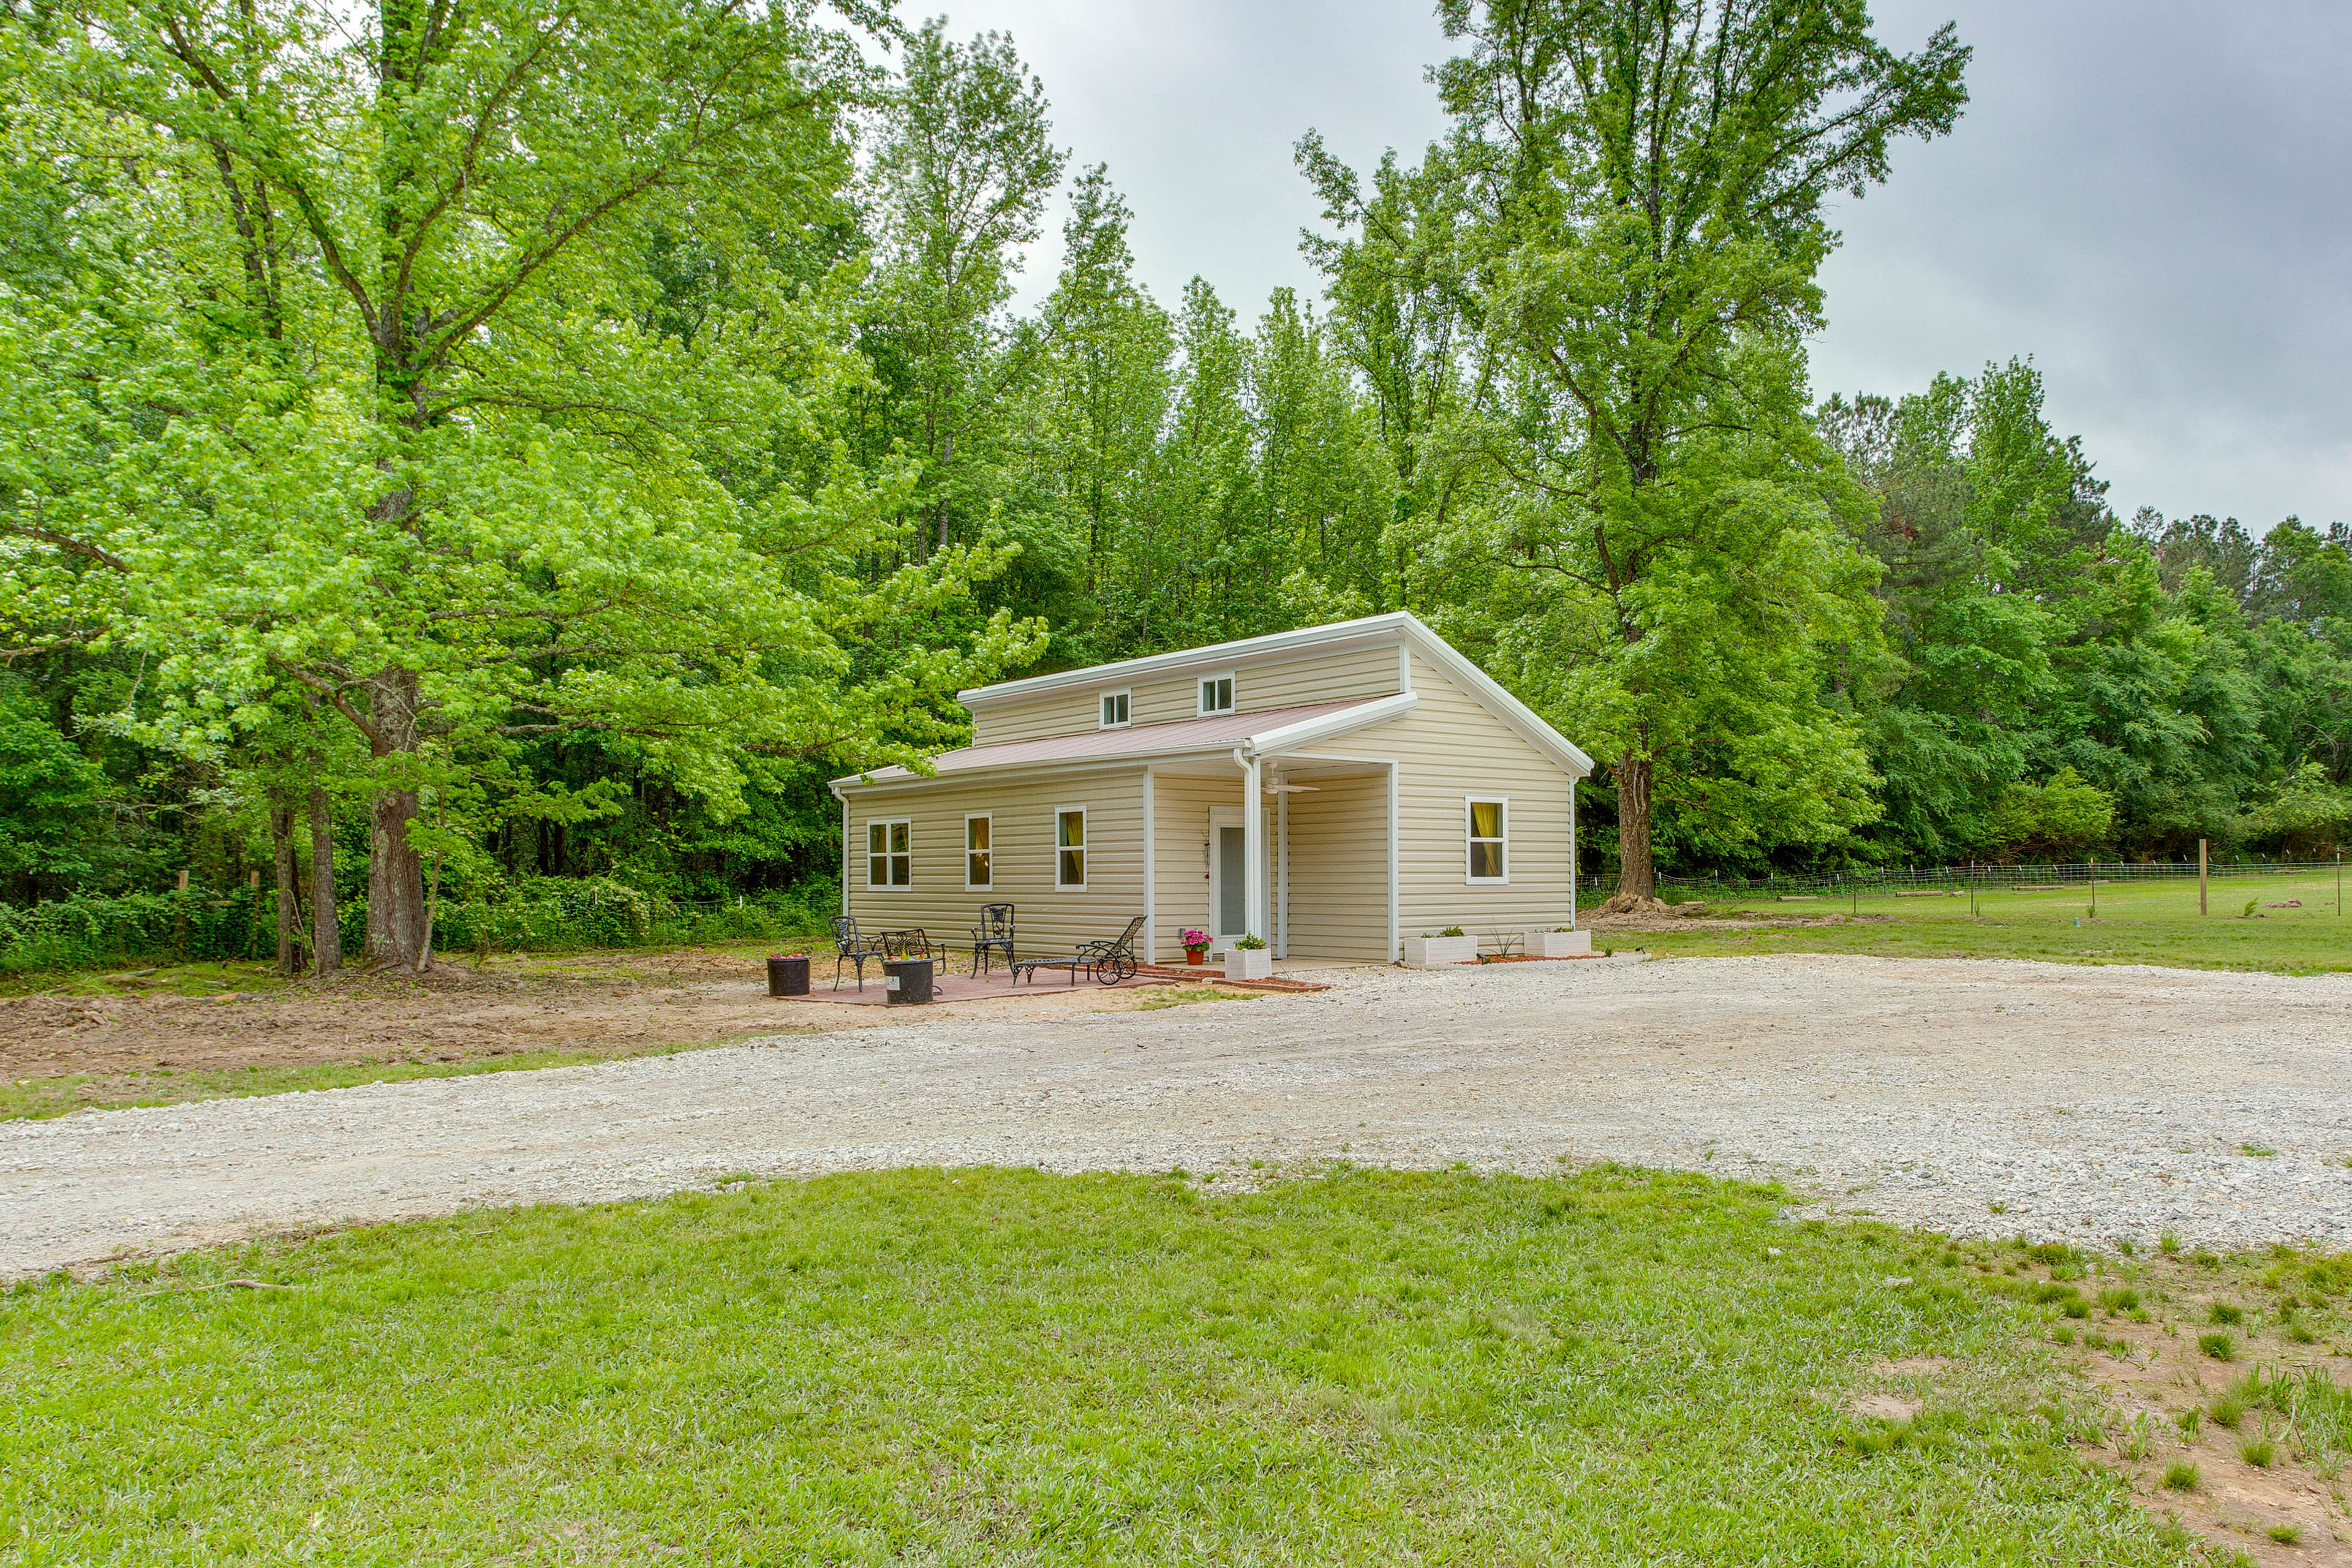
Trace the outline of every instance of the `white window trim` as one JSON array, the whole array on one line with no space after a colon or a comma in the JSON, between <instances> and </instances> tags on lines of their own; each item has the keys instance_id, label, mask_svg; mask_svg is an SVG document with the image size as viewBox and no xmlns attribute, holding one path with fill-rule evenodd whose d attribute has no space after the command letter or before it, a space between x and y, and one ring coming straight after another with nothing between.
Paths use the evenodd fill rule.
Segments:
<instances>
[{"instance_id":1,"label":"white window trim","mask_svg":"<svg viewBox=\"0 0 2352 1568\"><path fill-rule=\"evenodd\" d=\"M1197 716L1208 717L1238 711L1239 689L1235 670L1230 669L1200 674L1195 680ZM1209 709L1205 705L1202 688L1220 680L1231 682L1233 705L1225 709Z\"/></svg>"},{"instance_id":2,"label":"white window trim","mask_svg":"<svg viewBox=\"0 0 2352 1568\"><path fill-rule=\"evenodd\" d=\"M1131 687L1101 690L1097 692L1097 709L1098 729L1131 728L1133 701ZM1128 717L1115 722L1102 719L1102 704L1114 698L1125 699Z\"/></svg>"},{"instance_id":3,"label":"white window trim","mask_svg":"<svg viewBox=\"0 0 2352 1568\"><path fill-rule=\"evenodd\" d=\"M1509 797L1486 795L1465 795L1465 884L1477 886L1506 886L1510 884ZM1496 804L1501 807L1500 838L1482 841L1500 843L1503 852L1504 875L1500 877L1479 877L1471 874L1473 843L1473 829L1475 823L1473 809L1475 804Z\"/></svg>"},{"instance_id":4,"label":"white window trim","mask_svg":"<svg viewBox=\"0 0 2352 1568\"><path fill-rule=\"evenodd\" d=\"M994 862L992 813L966 814L964 820L966 830L963 853L964 886L966 890L993 890L992 879ZM989 857L990 881L975 882L971 879L972 851L969 825L977 820L990 822L989 847L986 852Z\"/></svg>"},{"instance_id":5,"label":"white window trim","mask_svg":"<svg viewBox=\"0 0 2352 1568\"><path fill-rule=\"evenodd\" d=\"M1076 814L1081 818L1081 843L1074 847L1081 849L1081 866L1087 878L1090 878L1092 844L1087 805L1057 805L1053 812L1050 842L1055 891L1087 891L1087 881L1084 879L1074 884L1061 880L1063 846L1060 841L1060 821L1066 815Z\"/></svg>"},{"instance_id":6,"label":"white window trim","mask_svg":"<svg viewBox=\"0 0 2352 1568\"><path fill-rule=\"evenodd\" d=\"M910 890L914 886L912 875L913 866L911 817L867 818L864 826L866 833L866 888L870 890ZM885 827L885 850L882 856L887 879L888 862L894 856L887 848L888 839L887 829L895 825L907 827L908 880L903 884L874 880L874 855L871 847L873 828L877 826Z\"/></svg>"}]
</instances>

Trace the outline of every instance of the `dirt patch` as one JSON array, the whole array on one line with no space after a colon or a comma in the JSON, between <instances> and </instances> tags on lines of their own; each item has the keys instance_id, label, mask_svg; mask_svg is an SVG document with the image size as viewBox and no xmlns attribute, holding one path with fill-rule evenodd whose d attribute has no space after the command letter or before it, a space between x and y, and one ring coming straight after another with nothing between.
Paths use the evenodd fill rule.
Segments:
<instances>
[{"instance_id":1,"label":"dirt patch","mask_svg":"<svg viewBox=\"0 0 2352 1568\"><path fill-rule=\"evenodd\" d=\"M1952 1371L1957 1363L1950 1359L1940 1355L1922 1355L1885 1361L1878 1363L1872 1369L1875 1376L1940 1376Z\"/></svg>"},{"instance_id":2,"label":"dirt patch","mask_svg":"<svg viewBox=\"0 0 2352 1568\"><path fill-rule=\"evenodd\" d=\"M722 949L691 949L653 953L598 953L572 958L509 957L482 965L446 956L424 975L349 973L289 985L199 996L138 991L138 977L96 994L48 994L0 998L0 1075L17 1081L87 1076L92 1099L123 1080L149 1073L371 1063L453 1063L523 1054L553 1053L616 1058L772 1035L821 1033L904 1022L898 1011L789 1003L767 996L761 953ZM1076 991L1042 987L1036 995L924 1008L925 1016L1031 1017L1132 1008L1141 993L1088 985Z\"/></svg>"},{"instance_id":3,"label":"dirt patch","mask_svg":"<svg viewBox=\"0 0 2352 1568\"><path fill-rule=\"evenodd\" d=\"M2258 1563L2352 1566L2352 1516L2341 1427L2327 1420L2305 1428L2260 1393L2265 1383L2315 1377L2352 1394L2352 1338L2344 1317L2340 1263L2320 1270L2338 1282L2333 1299L2310 1286L2305 1266L2291 1255L2263 1270L2158 1257L2130 1269L2130 1287L2095 1279L2074 1280L2084 1299L2105 1304L2053 1330L2080 1370L2114 1402L2114 1420L2098 1457L2126 1477L2136 1503ZM2227 1334L2226 1348L2207 1336Z\"/></svg>"},{"instance_id":4,"label":"dirt patch","mask_svg":"<svg viewBox=\"0 0 2352 1568\"><path fill-rule=\"evenodd\" d=\"M1704 903L1677 905L1658 904L1645 912L1623 914L1592 913L1580 921L1597 933L1656 932L1681 931L1748 931L1776 927L1799 928L1862 923L1890 923L1895 917L1882 914L1854 915L1843 912L1764 912L1736 909L1716 911Z\"/></svg>"}]
</instances>

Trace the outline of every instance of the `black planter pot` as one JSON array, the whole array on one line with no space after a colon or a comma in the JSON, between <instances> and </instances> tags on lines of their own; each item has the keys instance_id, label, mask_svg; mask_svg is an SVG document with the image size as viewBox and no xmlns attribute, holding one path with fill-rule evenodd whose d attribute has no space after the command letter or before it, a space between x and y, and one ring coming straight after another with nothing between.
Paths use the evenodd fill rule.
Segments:
<instances>
[{"instance_id":1,"label":"black planter pot","mask_svg":"<svg viewBox=\"0 0 2352 1568\"><path fill-rule=\"evenodd\" d=\"M767 960L769 994L772 996L802 996L810 994L810 959L804 955L791 956L771 956Z\"/></svg>"},{"instance_id":2,"label":"black planter pot","mask_svg":"<svg viewBox=\"0 0 2352 1568\"><path fill-rule=\"evenodd\" d=\"M886 977L887 1005L919 1005L931 1003L934 992L934 960L924 958L886 961L882 966Z\"/></svg>"}]
</instances>

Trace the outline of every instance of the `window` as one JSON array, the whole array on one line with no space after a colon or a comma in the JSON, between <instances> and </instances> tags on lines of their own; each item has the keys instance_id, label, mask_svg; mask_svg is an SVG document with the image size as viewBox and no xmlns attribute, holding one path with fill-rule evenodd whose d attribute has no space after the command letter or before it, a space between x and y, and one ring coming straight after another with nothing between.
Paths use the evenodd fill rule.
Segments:
<instances>
[{"instance_id":1,"label":"window","mask_svg":"<svg viewBox=\"0 0 2352 1568\"><path fill-rule=\"evenodd\" d=\"M1467 826L1467 880L1474 882L1507 882L1507 800L1471 800L1466 802Z\"/></svg>"},{"instance_id":2,"label":"window","mask_svg":"<svg viewBox=\"0 0 2352 1568\"><path fill-rule=\"evenodd\" d=\"M1086 807L1058 809L1055 814L1055 838L1056 851L1055 887L1065 889L1084 889L1087 879L1087 861Z\"/></svg>"},{"instance_id":3,"label":"window","mask_svg":"<svg viewBox=\"0 0 2352 1568\"><path fill-rule=\"evenodd\" d=\"M966 885L968 889L985 889L992 886L992 819L988 814L966 816Z\"/></svg>"},{"instance_id":4,"label":"window","mask_svg":"<svg viewBox=\"0 0 2352 1568\"><path fill-rule=\"evenodd\" d=\"M1199 684L1199 712L1203 715L1232 712L1234 706L1234 677L1230 673L1202 679Z\"/></svg>"},{"instance_id":5,"label":"window","mask_svg":"<svg viewBox=\"0 0 2352 1568\"><path fill-rule=\"evenodd\" d=\"M908 819L870 821L866 826L869 888L900 888L911 886L911 858Z\"/></svg>"},{"instance_id":6,"label":"window","mask_svg":"<svg viewBox=\"0 0 2352 1568\"><path fill-rule=\"evenodd\" d=\"M1130 690L1122 689L1100 694L1100 727L1106 729L1129 726L1130 719Z\"/></svg>"}]
</instances>

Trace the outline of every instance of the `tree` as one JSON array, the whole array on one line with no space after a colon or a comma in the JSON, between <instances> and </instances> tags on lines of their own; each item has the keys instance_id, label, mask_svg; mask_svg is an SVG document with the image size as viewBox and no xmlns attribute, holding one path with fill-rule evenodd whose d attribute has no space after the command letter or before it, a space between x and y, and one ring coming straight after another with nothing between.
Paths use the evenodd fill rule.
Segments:
<instances>
[{"instance_id":1,"label":"tree","mask_svg":"<svg viewBox=\"0 0 2352 1568\"><path fill-rule=\"evenodd\" d=\"M1434 73L1454 127L1444 154L1455 180L1486 395L1446 438L1493 473L1496 494L1451 554L1481 553L1543 587L1524 594L1493 632L1523 671L1559 670L1543 697L1570 729L1600 743L1615 776L1622 898L1645 900L1654 886L1654 795L1703 800L1718 829L1735 825L1721 808L1740 799L1821 801L1811 830L1835 832L1867 815L1867 782L1850 725L1817 701L1822 647L1864 636L1867 572L1843 531L1854 500L1808 418L1801 339L1822 323L1816 270L1834 241L1824 205L1885 179L1893 140L1948 132L1964 103L1964 50L1948 25L1917 55L1896 56L1873 37L1860 0L1444 0L1444 28L1467 49Z\"/></svg>"},{"instance_id":2,"label":"tree","mask_svg":"<svg viewBox=\"0 0 2352 1568\"><path fill-rule=\"evenodd\" d=\"M1003 371L1002 309L1010 295L1020 247L1035 239L1039 215L1060 177L1065 155L1052 146L1045 92L1003 36L989 32L961 47L947 39L942 17L928 24L908 42L903 79L890 96L886 132L875 169L882 255L883 356L898 362L915 447L923 456L924 500L940 550L949 547L955 516L985 518L992 467L974 448L996 431Z\"/></svg>"},{"instance_id":3,"label":"tree","mask_svg":"<svg viewBox=\"0 0 2352 1568\"><path fill-rule=\"evenodd\" d=\"M716 0L383 2L361 29L299 1L268 8L205 0L88 0L69 34L6 61L15 121L87 183L89 246L68 298L8 300L0 357L21 378L6 473L11 584L57 633L143 653L164 700L149 731L192 752L230 748L291 690L364 740L372 825L367 954L420 966L429 955L419 800L503 774L497 758L519 739L601 732L724 814L776 766L812 752L909 757L938 733L943 695L1030 651L1036 636L999 615L960 647L930 647L907 633L1003 561L990 544L936 552L927 566L859 576L861 563L895 548L912 474L846 462L840 409L867 371L847 349L846 276L803 287L782 260L794 235L832 223L850 175L846 113L866 78L853 35L819 25L803 2L749 10ZM730 285L690 332L667 310L653 257L678 236L723 265ZM549 795L518 784L534 807L579 809ZM891 656L861 664L860 645L880 637Z\"/></svg>"},{"instance_id":4,"label":"tree","mask_svg":"<svg viewBox=\"0 0 2352 1568\"><path fill-rule=\"evenodd\" d=\"M2105 839L2116 816L2113 798L2067 767L2062 769L2042 784L2013 784L2003 793L1993 817L1993 837L2009 854L2065 859L2091 849Z\"/></svg>"}]
</instances>

